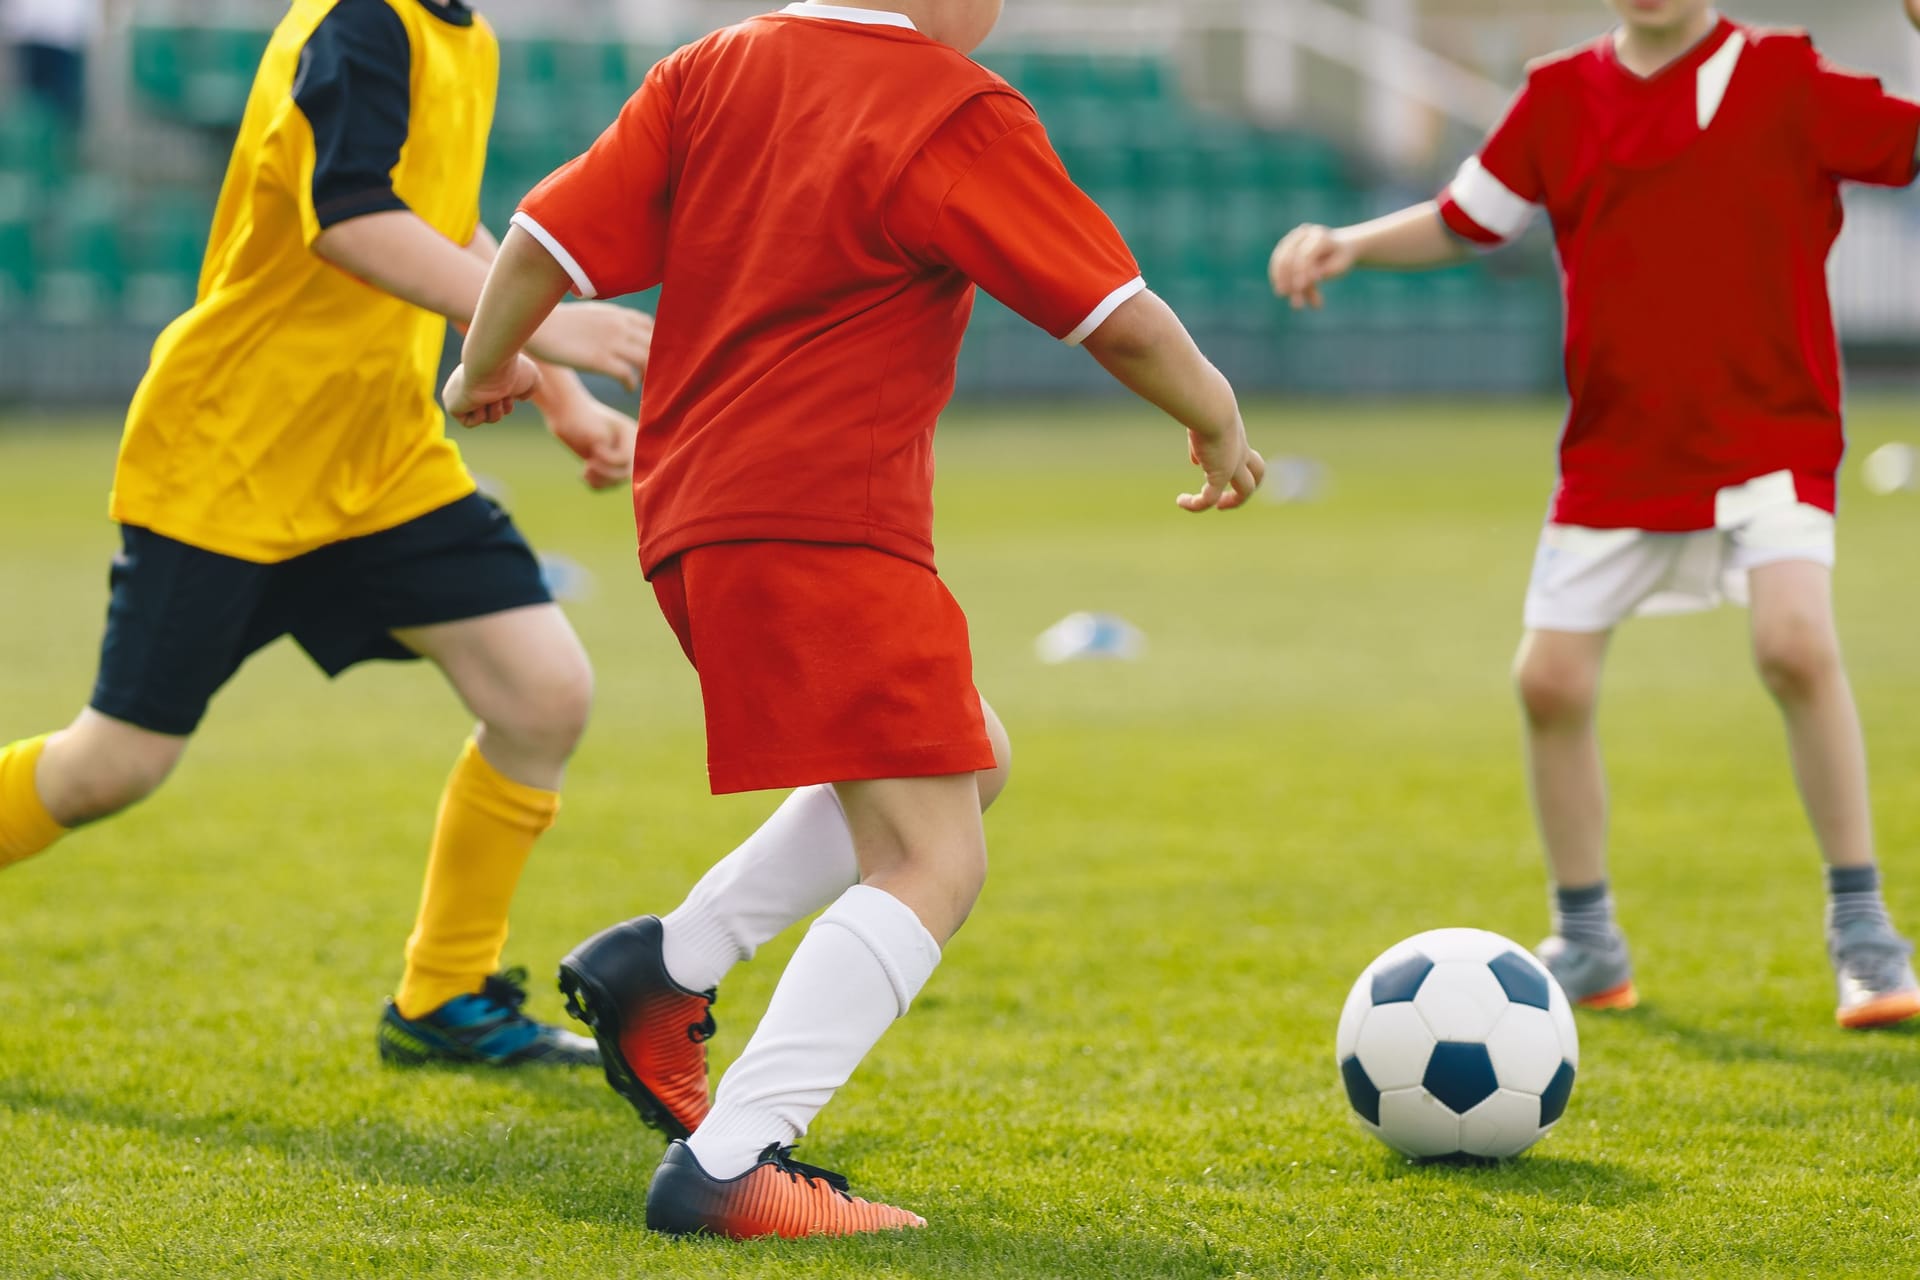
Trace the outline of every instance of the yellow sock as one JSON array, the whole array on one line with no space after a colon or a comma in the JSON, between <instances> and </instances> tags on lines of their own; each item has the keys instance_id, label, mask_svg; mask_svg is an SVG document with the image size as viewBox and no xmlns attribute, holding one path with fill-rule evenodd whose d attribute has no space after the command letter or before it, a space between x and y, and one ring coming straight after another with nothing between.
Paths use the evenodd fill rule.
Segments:
<instances>
[{"instance_id":1,"label":"yellow sock","mask_svg":"<svg viewBox=\"0 0 1920 1280\"><path fill-rule=\"evenodd\" d=\"M42 852L67 832L47 811L40 797L36 781L37 765L48 738L44 736L16 742L0 750L0 868Z\"/></svg>"},{"instance_id":2,"label":"yellow sock","mask_svg":"<svg viewBox=\"0 0 1920 1280\"><path fill-rule=\"evenodd\" d=\"M509 906L534 842L553 824L559 807L558 793L518 784L497 772L470 740L451 774L441 802L418 917L406 950L407 968L395 1002L402 1017L420 1017L457 996L480 992L486 976L497 970L506 939Z\"/></svg>"}]
</instances>

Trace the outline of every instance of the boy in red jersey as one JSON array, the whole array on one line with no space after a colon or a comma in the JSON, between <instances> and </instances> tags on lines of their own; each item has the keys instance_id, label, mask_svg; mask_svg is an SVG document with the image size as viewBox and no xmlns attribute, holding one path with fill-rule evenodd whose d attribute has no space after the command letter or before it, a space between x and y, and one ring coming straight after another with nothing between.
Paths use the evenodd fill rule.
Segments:
<instances>
[{"instance_id":1,"label":"boy in red jersey","mask_svg":"<svg viewBox=\"0 0 1920 1280\"><path fill-rule=\"evenodd\" d=\"M1841 227L1840 183L1911 184L1920 165L1920 108L1822 60L1805 34L1748 29L1717 15L1704 0L1611 0L1624 25L1608 38L1535 64L1505 119L1437 201L1345 230L1302 226L1278 245L1270 269L1275 290L1298 305L1320 306L1322 284L1354 268L1435 266L1513 239L1543 207L1556 235L1567 307L1566 369L1573 403L1562 442L1560 480L1536 561L1517 669L1537 817L1555 881L1554 930L1540 954L1578 1003L1627 1008L1638 998L1605 880L1606 795L1593 712L1610 632L1629 616L1751 601L1755 663L1784 716L1797 783L1829 871L1828 938L1842 1026L1869 1028L1920 1015L1910 944L1893 929L1879 894L1862 735L1836 638L1830 594L1836 476L1843 449L1840 364L1826 287L1825 262Z\"/></svg>"},{"instance_id":2,"label":"boy in red jersey","mask_svg":"<svg viewBox=\"0 0 1920 1280\"><path fill-rule=\"evenodd\" d=\"M801 787L761 833L709 873L678 912L614 925L563 962L561 983L600 1037L610 1079L652 1122L677 1136L648 1189L650 1227L733 1236L841 1234L922 1225L917 1215L850 1197L841 1178L790 1160L790 1146L925 982L977 897L986 869L980 811L1003 781L1007 745L973 686L965 620L935 572L931 538L934 421L948 399L976 283L1060 339L1086 346L1118 379L1183 424L1206 485L1179 502L1190 511L1239 507L1259 484L1265 464L1249 447L1232 390L1153 293L1112 224L1067 176L1026 100L966 57L997 21L1001 0L888 0L887 6L798 4L710 36L661 62L596 146L529 195L497 260L445 400L463 422L494 421L538 382L519 348L569 288L586 298L664 285L635 462L641 564L702 683L714 791ZM831 902L797 949L759 1028L707 1107L703 1041L713 981L760 940Z\"/></svg>"}]
</instances>

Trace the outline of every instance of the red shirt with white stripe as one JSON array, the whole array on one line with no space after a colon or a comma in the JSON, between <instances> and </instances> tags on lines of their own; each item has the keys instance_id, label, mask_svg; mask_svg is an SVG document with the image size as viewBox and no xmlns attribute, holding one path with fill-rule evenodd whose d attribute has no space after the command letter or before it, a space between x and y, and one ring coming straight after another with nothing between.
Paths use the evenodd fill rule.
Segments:
<instances>
[{"instance_id":1,"label":"red shirt with white stripe","mask_svg":"<svg viewBox=\"0 0 1920 1280\"><path fill-rule=\"evenodd\" d=\"M1775 471L1791 471L1800 500L1832 512L1842 447L1840 362L1827 289L1826 260L1842 226L1841 182L1905 185L1916 179L1920 105L1888 95L1877 81L1827 64L1804 34L1751 29L1723 20L1699 46L1651 77L1639 77L1619 62L1612 37L1531 66L1526 85L1477 157L1468 160L1441 199L1442 215L1457 235L1487 246L1513 239L1541 207L1551 219L1561 263L1566 313L1566 375L1573 402L1561 446L1561 475L1550 518L1556 523L1678 532L1714 527L1716 492Z\"/></svg>"},{"instance_id":2,"label":"red shirt with white stripe","mask_svg":"<svg viewBox=\"0 0 1920 1280\"><path fill-rule=\"evenodd\" d=\"M1114 224L1069 179L1030 105L1001 78L917 31L904 15L802 3L711 35L662 61L595 146L532 191L513 220L551 250L583 297L619 295L663 284L636 452L635 495L644 571L695 545L761 539L863 544L932 566L933 427L949 398L976 284L1063 342L1078 343L1145 284Z\"/></svg>"}]
</instances>

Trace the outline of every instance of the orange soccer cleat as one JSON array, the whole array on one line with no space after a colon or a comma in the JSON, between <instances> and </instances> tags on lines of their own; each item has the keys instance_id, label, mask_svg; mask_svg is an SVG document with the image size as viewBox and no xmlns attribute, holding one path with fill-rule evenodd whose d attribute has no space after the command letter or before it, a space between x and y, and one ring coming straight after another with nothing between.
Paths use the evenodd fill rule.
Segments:
<instances>
[{"instance_id":1,"label":"orange soccer cleat","mask_svg":"<svg viewBox=\"0 0 1920 1280\"><path fill-rule=\"evenodd\" d=\"M906 1210L853 1197L843 1176L790 1159L791 1147L769 1144L749 1171L725 1181L708 1176L685 1142L672 1142L649 1186L645 1217L650 1230L675 1235L704 1233L728 1238L840 1236L925 1227L925 1219Z\"/></svg>"},{"instance_id":2,"label":"orange soccer cleat","mask_svg":"<svg viewBox=\"0 0 1920 1280\"><path fill-rule=\"evenodd\" d=\"M706 1118L710 1105L706 1044L716 1029L710 1010L717 993L687 991L672 980L663 962L663 928L658 917L646 916L612 926L579 945L560 963L559 982L570 1012L594 1030L608 1084L634 1107L644 1122L673 1138L685 1138Z\"/></svg>"},{"instance_id":3,"label":"orange soccer cleat","mask_svg":"<svg viewBox=\"0 0 1920 1280\"><path fill-rule=\"evenodd\" d=\"M1861 1030L1889 1026L1920 1015L1920 985L1910 959L1914 948L1883 916L1856 920L1829 930L1828 947L1839 993L1835 1019L1843 1028Z\"/></svg>"}]
</instances>

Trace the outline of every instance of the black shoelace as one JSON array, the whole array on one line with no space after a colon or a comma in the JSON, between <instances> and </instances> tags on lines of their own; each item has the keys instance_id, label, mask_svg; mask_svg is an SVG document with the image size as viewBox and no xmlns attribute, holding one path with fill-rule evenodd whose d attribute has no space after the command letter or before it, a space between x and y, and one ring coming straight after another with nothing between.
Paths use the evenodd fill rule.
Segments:
<instances>
[{"instance_id":1,"label":"black shoelace","mask_svg":"<svg viewBox=\"0 0 1920 1280\"><path fill-rule=\"evenodd\" d=\"M717 1025L711 1010L713 1004L717 1002L717 994L711 990L703 994L706 1001L706 1010L702 1020L689 1025L687 1031L689 1040L696 1044L703 1043L713 1037L717 1031Z\"/></svg>"},{"instance_id":2,"label":"black shoelace","mask_svg":"<svg viewBox=\"0 0 1920 1280\"><path fill-rule=\"evenodd\" d=\"M842 1197L851 1200L850 1185L847 1179L842 1175L792 1159L793 1146L776 1143L769 1144L760 1154L759 1161L772 1164L797 1180L820 1181Z\"/></svg>"},{"instance_id":3,"label":"black shoelace","mask_svg":"<svg viewBox=\"0 0 1920 1280\"><path fill-rule=\"evenodd\" d=\"M479 997L501 1008L508 1017L519 1016L519 1010L528 998L528 991L525 984L529 973L524 967L517 966L502 972L487 976Z\"/></svg>"}]
</instances>

